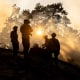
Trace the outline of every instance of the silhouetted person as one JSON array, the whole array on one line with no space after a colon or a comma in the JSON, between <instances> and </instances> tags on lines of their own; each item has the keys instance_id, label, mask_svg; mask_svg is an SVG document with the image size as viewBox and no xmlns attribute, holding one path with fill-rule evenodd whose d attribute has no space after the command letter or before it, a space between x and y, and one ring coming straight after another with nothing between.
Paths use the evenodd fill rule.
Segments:
<instances>
[{"instance_id":1,"label":"silhouetted person","mask_svg":"<svg viewBox=\"0 0 80 80\"><path fill-rule=\"evenodd\" d=\"M27 57L30 46L30 36L32 31L33 31L30 25L29 26L30 22L29 20L24 20L24 24L21 26L20 31L22 35L22 41L23 47L24 59L28 58Z\"/></svg>"},{"instance_id":2,"label":"silhouetted person","mask_svg":"<svg viewBox=\"0 0 80 80\"><path fill-rule=\"evenodd\" d=\"M13 32L12 30L10 36L13 48L13 55L16 56L17 56L19 48L19 45L17 32L17 26L14 26L13 28Z\"/></svg>"},{"instance_id":3,"label":"silhouetted person","mask_svg":"<svg viewBox=\"0 0 80 80\"><path fill-rule=\"evenodd\" d=\"M45 42L45 44L43 44L43 48L47 48L49 43L49 40L47 35L44 36Z\"/></svg>"},{"instance_id":4,"label":"silhouetted person","mask_svg":"<svg viewBox=\"0 0 80 80\"><path fill-rule=\"evenodd\" d=\"M52 55L49 48L50 48L50 38L49 40L47 35L44 36L45 42L44 47L46 54L45 58L46 56L46 61L49 62L51 62L52 58Z\"/></svg>"},{"instance_id":5,"label":"silhouetted person","mask_svg":"<svg viewBox=\"0 0 80 80\"><path fill-rule=\"evenodd\" d=\"M58 63L58 56L60 52L60 44L58 40L57 38L56 40L56 34L54 33L51 34L52 38L50 39L49 40L46 36L45 39L45 45L47 53L48 53L49 59L51 62L52 54L53 52L54 54L54 58L56 66Z\"/></svg>"},{"instance_id":6,"label":"silhouetted person","mask_svg":"<svg viewBox=\"0 0 80 80\"><path fill-rule=\"evenodd\" d=\"M39 47L39 46L40 45L36 44L30 49L29 53L30 57L30 65L31 67L34 71L35 73L37 69L38 72L40 70L41 72L41 70L44 65L43 66L44 60L45 57L43 57L47 55L44 54L44 49Z\"/></svg>"},{"instance_id":7,"label":"silhouetted person","mask_svg":"<svg viewBox=\"0 0 80 80\"><path fill-rule=\"evenodd\" d=\"M48 49L49 49L51 53L54 53L55 64L57 65L58 63L58 56L60 52L60 44L58 39L56 39L56 33L53 33L51 34L52 38L50 40L49 45L50 45Z\"/></svg>"}]
</instances>

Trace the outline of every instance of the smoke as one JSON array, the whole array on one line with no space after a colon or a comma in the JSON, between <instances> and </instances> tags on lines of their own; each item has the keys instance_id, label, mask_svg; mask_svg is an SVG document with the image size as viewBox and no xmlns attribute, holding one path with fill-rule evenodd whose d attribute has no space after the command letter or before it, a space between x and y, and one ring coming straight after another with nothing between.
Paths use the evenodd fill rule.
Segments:
<instances>
[{"instance_id":1,"label":"smoke","mask_svg":"<svg viewBox=\"0 0 80 80\"><path fill-rule=\"evenodd\" d=\"M2 0L0 0L0 32L1 32L4 26L4 24L7 18L10 16L11 12L11 6L7 4L7 3Z\"/></svg>"},{"instance_id":2,"label":"smoke","mask_svg":"<svg viewBox=\"0 0 80 80\"><path fill-rule=\"evenodd\" d=\"M80 44L79 43L80 39L75 33L73 30L69 30L71 29L64 26L60 27L62 28L64 32L62 36L58 36L57 38L59 39L61 46L60 54L61 58L60 59L64 60L73 64L76 64L80 66L79 61L80 63L80 58L79 60L80 56L80 48L79 50Z\"/></svg>"},{"instance_id":3,"label":"smoke","mask_svg":"<svg viewBox=\"0 0 80 80\"><path fill-rule=\"evenodd\" d=\"M63 24L55 25L54 21L50 22L45 22L48 24L42 25L37 24L36 26L33 24L31 24L32 27L34 31L33 32L31 38L30 36L31 40L30 43L31 41L31 47L36 43L37 43L41 46L43 43L44 45L44 40L43 36L46 35L48 35L48 37L52 37L50 36L54 31L57 35L56 39L57 38L60 42L60 47L61 45L59 59L63 60L67 62L69 62L73 64L79 65L80 67L80 51L79 46L80 48L80 42L79 44L80 39L76 32L70 27L67 27L64 25ZM4 25L3 24L8 17L9 17L11 13L11 9L12 10L10 6L3 2L0 2L4 4L0 5L0 13L1 11L0 15L1 19L0 17L0 27L1 25L0 30L2 29ZM43 32L44 30L43 34L45 35L41 36L36 35L36 29L38 26L42 26L44 28ZM21 36L20 35L19 40L21 40ZM20 50L22 48L21 44L20 46ZM5 34L6 36L3 37L7 38L7 35ZM10 28L7 26L6 26L6 27ZM6 31L8 32L7 29ZM3 41L5 42L4 39ZM8 41L10 41L9 39ZM21 43L21 41L19 42Z\"/></svg>"},{"instance_id":4,"label":"smoke","mask_svg":"<svg viewBox=\"0 0 80 80\"><path fill-rule=\"evenodd\" d=\"M75 30L70 27L67 27L64 25L63 24L55 25L54 22L49 23L48 21L47 25L49 26L44 25L46 26L46 28L44 27L45 28L44 31L44 35L46 35L47 33L48 37L51 37L51 35L54 31L57 35L56 39L57 38L59 40L60 44L60 52L59 59L60 59L67 62L80 66L80 48L79 50L80 46L80 39L76 32L75 31ZM43 43L44 45L44 40L43 36L36 36L35 33L35 28L31 38L31 45L34 45L36 43L40 45L40 47Z\"/></svg>"}]
</instances>

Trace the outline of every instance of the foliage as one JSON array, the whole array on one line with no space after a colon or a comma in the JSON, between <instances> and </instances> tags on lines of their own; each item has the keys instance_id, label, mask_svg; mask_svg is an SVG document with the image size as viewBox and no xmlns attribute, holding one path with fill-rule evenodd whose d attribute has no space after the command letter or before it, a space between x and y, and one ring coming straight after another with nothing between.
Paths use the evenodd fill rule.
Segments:
<instances>
[{"instance_id":1,"label":"foliage","mask_svg":"<svg viewBox=\"0 0 80 80\"><path fill-rule=\"evenodd\" d=\"M31 13L34 19L35 14L36 15L40 16L45 15L47 15L44 17L47 17L47 20L51 18L52 17L54 19L56 19L56 23L58 23L62 22L63 19L65 23L66 22L65 24L69 24L70 22L70 21L67 17L68 14L64 9L62 5L62 3L57 3L53 4L55 3L48 5L44 6L39 3L37 3L35 8L34 11L33 9Z\"/></svg>"}]
</instances>

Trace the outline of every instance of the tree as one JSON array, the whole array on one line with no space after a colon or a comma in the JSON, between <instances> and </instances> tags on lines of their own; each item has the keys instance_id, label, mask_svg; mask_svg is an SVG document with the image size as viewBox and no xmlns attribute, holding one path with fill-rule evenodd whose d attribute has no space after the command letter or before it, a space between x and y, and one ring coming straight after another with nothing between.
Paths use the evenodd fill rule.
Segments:
<instances>
[{"instance_id":1,"label":"tree","mask_svg":"<svg viewBox=\"0 0 80 80\"><path fill-rule=\"evenodd\" d=\"M62 7L62 3L51 4L46 6L42 6L40 3L37 4L36 5L35 9L34 10L33 9L31 13L32 13L33 18L35 18L36 15L38 15L38 17L36 17L37 18L40 16L40 18L42 17L43 18L43 15L45 19L47 19L47 20L50 19L52 17L55 20L56 19L56 23L61 23L63 19L64 20L64 22L67 22L65 23L67 25L67 24L70 24L70 20L67 18L67 15L68 13L64 10L64 8ZM65 18L64 17L65 16ZM65 18L66 18L66 19ZM39 21L39 20L38 21Z\"/></svg>"}]
</instances>

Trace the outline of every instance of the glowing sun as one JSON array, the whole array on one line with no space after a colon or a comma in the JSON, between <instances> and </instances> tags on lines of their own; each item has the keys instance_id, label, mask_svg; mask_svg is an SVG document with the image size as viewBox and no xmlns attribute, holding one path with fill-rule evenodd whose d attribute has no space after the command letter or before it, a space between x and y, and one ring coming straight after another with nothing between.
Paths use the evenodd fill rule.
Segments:
<instances>
[{"instance_id":1,"label":"glowing sun","mask_svg":"<svg viewBox=\"0 0 80 80\"><path fill-rule=\"evenodd\" d=\"M43 34L42 30L38 29L40 30L37 30L37 35L41 36Z\"/></svg>"}]
</instances>

